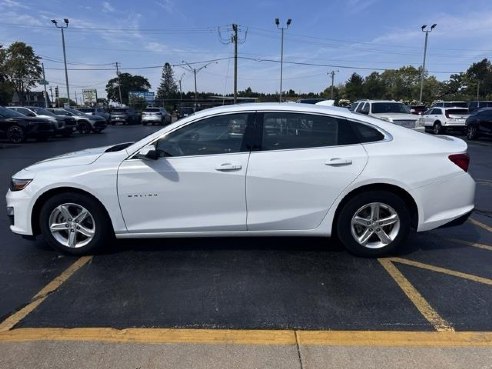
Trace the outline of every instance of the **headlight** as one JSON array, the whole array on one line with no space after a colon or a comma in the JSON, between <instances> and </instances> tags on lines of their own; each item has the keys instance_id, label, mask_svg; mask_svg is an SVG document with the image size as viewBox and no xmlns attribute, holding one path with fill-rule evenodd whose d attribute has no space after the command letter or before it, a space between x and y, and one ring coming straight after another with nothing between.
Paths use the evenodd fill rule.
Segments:
<instances>
[{"instance_id":1,"label":"headlight","mask_svg":"<svg viewBox=\"0 0 492 369\"><path fill-rule=\"evenodd\" d=\"M10 191L20 191L24 189L30 182L31 184L32 179L20 179L12 178L11 181L10 187Z\"/></svg>"}]
</instances>

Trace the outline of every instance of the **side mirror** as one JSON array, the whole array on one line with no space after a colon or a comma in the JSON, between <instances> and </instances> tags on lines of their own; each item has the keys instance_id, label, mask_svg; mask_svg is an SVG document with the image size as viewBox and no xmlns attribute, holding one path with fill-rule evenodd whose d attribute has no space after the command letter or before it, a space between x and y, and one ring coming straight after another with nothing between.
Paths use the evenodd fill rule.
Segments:
<instances>
[{"instance_id":1,"label":"side mirror","mask_svg":"<svg viewBox=\"0 0 492 369\"><path fill-rule=\"evenodd\" d=\"M36 114L35 114L31 112L30 112L26 115L29 117L36 117Z\"/></svg>"},{"instance_id":2,"label":"side mirror","mask_svg":"<svg viewBox=\"0 0 492 369\"><path fill-rule=\"evenodd\" d=\"M143 159L147 159L156 160L159 158L159 154L157 150L156 150L154 146L149 145L141 149L138 154L137 157Z\"/></svg>"}]
</instances>

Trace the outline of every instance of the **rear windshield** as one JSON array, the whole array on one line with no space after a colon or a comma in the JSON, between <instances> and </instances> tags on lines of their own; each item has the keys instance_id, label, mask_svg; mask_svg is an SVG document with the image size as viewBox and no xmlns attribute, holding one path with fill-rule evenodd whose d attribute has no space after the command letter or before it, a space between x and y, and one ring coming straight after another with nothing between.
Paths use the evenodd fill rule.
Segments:
<instances>
[{"instance_id":1,"label":"rear windshield","mask_svg":"<svg viewBox=\"0 0 492 369\"><path fill-rule=\"evenodd\" d=\"M119 108L115 108L117 109L113 109L112 112L115 113L126 113L127 111L127 109Z\"/></svg>"},{"instance_id":2,"label":"rear windshield","mask_svg":"<svg viewBox=\"0 0 492 369\"><path fill-rule=\"evenodd\" d=\"M387 103L373 103L372 106L372 113L410 113L410 111L408 107L402 103L393 103L389 102Z\"/></svg>"},{"instance_id":3,"label":"rear windshield","mask_svg":"<svg viewBox=\"0 0 492 369\"><path fill-rule=\"evenodd\" d=\"M160 112L160 109L156 108L148 108L143 111L145 112Z\"/></svg>"},{"instance_id":4,"label":"rear windshield","mask_svg":"<svg viewBox=\"0 0 492 369\"><path fill-rule=\"evenodd\" d=\"M462 115L469 114L469 113L468 109L446 109L446 114L453 114Z\"/></svg>"}]
</instances>

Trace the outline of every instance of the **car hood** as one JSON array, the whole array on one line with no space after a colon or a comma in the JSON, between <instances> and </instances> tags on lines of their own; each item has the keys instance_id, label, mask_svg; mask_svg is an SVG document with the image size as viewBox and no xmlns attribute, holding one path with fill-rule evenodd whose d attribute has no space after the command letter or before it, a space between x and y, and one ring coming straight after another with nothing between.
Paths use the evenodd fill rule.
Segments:
<instances>
[{"instance_id":1,"label":"car hood","mask_svg":"<svg viewBox=\"0 0 492 369\"><path fill-rule=\"evenodd\" d=\"M51 158L38 162L24 169L30 171L35 171L58 167L88 165L93 163L103 154L109 149L115 145L100 147L96 148L92 148L65 154Z\"/></svg>"}]
</instances>

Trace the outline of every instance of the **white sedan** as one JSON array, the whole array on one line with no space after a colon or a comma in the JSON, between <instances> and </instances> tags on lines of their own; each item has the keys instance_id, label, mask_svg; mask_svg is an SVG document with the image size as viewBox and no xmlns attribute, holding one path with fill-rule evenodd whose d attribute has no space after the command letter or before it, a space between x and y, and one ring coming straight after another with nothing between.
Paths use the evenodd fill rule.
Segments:
<instances>
[{"instance_id":1,"label":"white sedan","mask_svg":"<svg viewBox=\"0 0 492 369\"><path fill-rule=\"evenodd\" d=\"M29 237L41 234L52 247L73 254L91 253L114 238L134 238L228 236L336 236L354 255L377 256L392 252L403 242L411 230L424 231L464 221L474 208L475 182L467 172L469 162L466 143L458 138L423 134L341 108L298 104L242 104L205 110L172 124L137 142L71 153L34 164L14 175L7 196L7 209L13 232Z\"/></svg>"}]
</instances>

